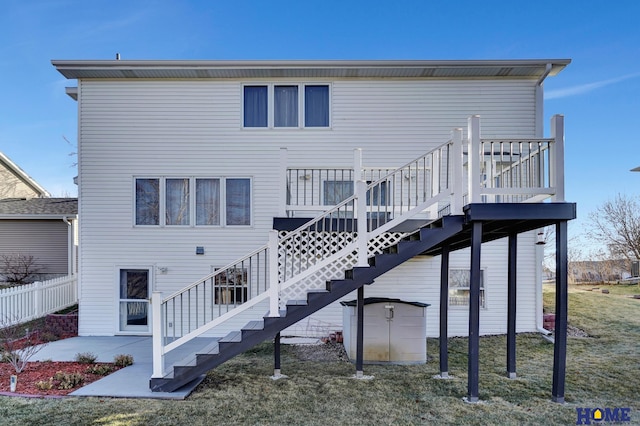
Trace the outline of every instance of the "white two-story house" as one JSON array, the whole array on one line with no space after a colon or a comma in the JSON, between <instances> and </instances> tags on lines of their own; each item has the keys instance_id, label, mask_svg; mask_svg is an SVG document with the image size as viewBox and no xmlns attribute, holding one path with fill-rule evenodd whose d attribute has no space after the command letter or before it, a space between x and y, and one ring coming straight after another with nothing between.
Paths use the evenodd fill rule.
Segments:
<instances>
[{"instance_id":1,"label":"white two-story house","mask_svg":"<svg viewBox=\"0 0 640 426\"><path fill-rule=\"evenodd\" d=\"M543 122L543 81L561 71L570 60L434 61L129 61L54 60L57 71L78 84L66 90L78 103L79 214L81 218L79 266L80 294L79 335L162 334L163 353L186 336L223 336L263 317L286 317L285 309L313 292L332 292L327 282L356 279L355 267L379 271L275 327L293 335L337 330L342 328L342 300L356 299L355 289L365 286L366 296L427 303L426 336L438 336L445 306L449 336L469 334L470 305L478 301L479 334L507 333L509 244L498 226L483 239L478 275L472 269L469 238L455 238L469 221L468 205L563 202L561 170L562 117L555 117L550 129ZM532 221L517 229L517 332L535 331L542 327L542 250L536 238L536 229L554 221ZM448 229L450 217L468 217L453 224L451 230L385 269L375 257L387 255L422 229ZM442 305L442 245L447 245L447 305Z\"/></svg>"}]
</instances>

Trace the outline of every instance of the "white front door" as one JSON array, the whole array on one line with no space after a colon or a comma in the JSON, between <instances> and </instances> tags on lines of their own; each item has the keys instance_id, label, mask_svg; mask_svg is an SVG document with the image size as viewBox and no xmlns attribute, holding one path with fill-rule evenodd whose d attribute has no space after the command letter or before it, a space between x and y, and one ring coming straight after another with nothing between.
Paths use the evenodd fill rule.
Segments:
<instances>
[{"instance_id":1,"label":"white front door","mask_svg":"<svg viewBox=\"0 0 640 426\"><path fill-rule=\"evenodd\" d=\"M120 269L119 278L119 331L124 332L133 332L148 333L150 329L149 310L149 301L150 273L149 269Z\"/></svg>"}]
</instances>

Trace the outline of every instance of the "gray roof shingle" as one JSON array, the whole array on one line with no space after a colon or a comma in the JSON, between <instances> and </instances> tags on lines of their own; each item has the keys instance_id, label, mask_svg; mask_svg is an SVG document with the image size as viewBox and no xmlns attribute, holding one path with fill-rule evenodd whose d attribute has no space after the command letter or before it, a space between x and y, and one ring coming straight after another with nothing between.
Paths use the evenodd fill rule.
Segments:
<instances>
[{"instance_id":1,"label":"gray roof shingle","mask_svg":"<svg viewBox=\"0 0 640 426\"><path fill-rule=\"evenodd\" d=\"M77 215L78 211L78 202L77 198L34 198L30 199L0 199L0 215L58 215L62 216L69 215Z\"/></svg>"}]
</instances>

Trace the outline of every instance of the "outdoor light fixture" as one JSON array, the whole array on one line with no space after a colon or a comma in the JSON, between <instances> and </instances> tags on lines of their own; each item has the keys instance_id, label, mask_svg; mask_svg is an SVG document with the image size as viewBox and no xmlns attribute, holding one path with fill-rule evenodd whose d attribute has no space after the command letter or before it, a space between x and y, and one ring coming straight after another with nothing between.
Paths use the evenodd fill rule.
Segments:
<instances>
[{"instance_id":1,"label":"outdoor light fixture","mask_svg":"<svg viewBox=\"0 0 640 426\"><path fill-rule=\"evenodd\" d=\"M537 245L545 245L546 243L545 239L544 238L544 233L543 231L539 231L537 234L536 246Z\"/></svg>"},{"instance_id":2,"label":"outdoor light fixture","mask_svg":"<svg viewBox=\"0 0 640 426\"><path fill-rule=\"evenodd\" d=\"M298 178L301 180L310 180L311 176L308 174L306 174L301 176Z\"/></svg>"}]
</instances>

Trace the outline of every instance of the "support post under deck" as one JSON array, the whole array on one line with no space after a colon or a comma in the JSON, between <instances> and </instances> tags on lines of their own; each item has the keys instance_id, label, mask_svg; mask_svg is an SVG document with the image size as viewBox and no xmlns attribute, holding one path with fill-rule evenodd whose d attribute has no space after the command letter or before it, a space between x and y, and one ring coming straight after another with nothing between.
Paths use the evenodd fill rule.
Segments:
<instances>
[{"instance_id":1,"label":"support post under deck","mask_svg":"<svg viewBox=\"0 0 640 426\"><path fill-rule=\"evenodd\" d=\"M482 223L482 222L478 221L472 223L471 248L470 282L469 317L468 364L468 390L467 401L473 403L478 402L479 398L479 324L480 298L481 264Z\"/></svg>"},{"instance_id":2,"label":"support post under deck","mask_svg":"<svg viewBox=\"0 0 640 426\"><path fill-rule=\"evenodd\" d=\"M281 376L281 335L279 331L275 336L274 343L274 377L278 377Z\"/></svg>"},{"instance_id":3,"label":"support post under deck","mask_svg":"<svg viewBox=\"0 0 640 426\"><path fill-rule=\"evenodd\" d=\"M440 321L439 336L439 352L440 378L448 378L448 298L449 276L449 245L444 245L442 248L441 259L441 269L439 319Z\"/></svg>"},{"instance_id":4,"label":"support post under deck","mask_svg":"<svg viewBox=\"0 0 640 426\"><path fill-rule=\"evenodd\" d=\"M357 328L356 341L357 339L356 348L356 377L359 378L363 377L363 342L364 320L364 287L362 286L357 289Z\"/></svg>"},{"instance_id":5,"label":"support post under deck","mask_svg":"<svg viewBox=\"0 0 640 426\"><path fill-rule=\"evenodd\" d=\"M507 341L507 378L516 379L516 291L517 277L517 234L511 233L508 238L508 296Z\"/></svg>"},{"instance_id":6,"label":"support post under deck","mask_svg":"<svg viewBox=\"0 0 640 426\"><path fill-rule=\"evenodd\" d=\"M567 221L561 221L556 224L556 288L555 311L554 356L552 393L552 401L560 403L564 403L566 363L567 327L568 305L568 283L567 278L568 268L567 245Z\"/></svg>"}]
</instances>

